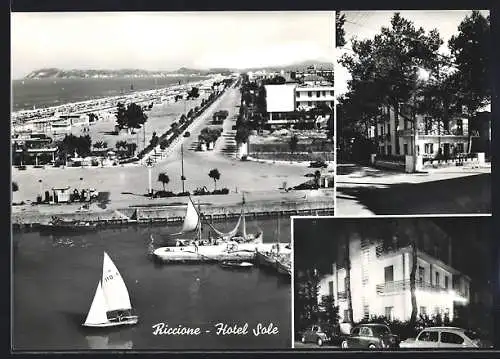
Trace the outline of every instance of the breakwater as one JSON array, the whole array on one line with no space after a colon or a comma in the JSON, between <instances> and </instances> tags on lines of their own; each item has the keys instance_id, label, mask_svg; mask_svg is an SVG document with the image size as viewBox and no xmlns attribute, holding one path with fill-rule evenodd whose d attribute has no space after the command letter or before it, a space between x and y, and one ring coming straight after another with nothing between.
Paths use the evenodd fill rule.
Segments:
<instances>
[{"instance_id":1,"label":"breakwater","mask_svg":"<svg viewBox=\"0 0 500 359\"><path fill-rule=\"evenodd\" d=\"M178 224L184 220L186 209L185 203L180 205L148 206L131 206L127 208L95 212L57 213L42 213L44 211L16 213L12 215L12 224L14 229L36 229L39 224L47 223L53 215L66 221L88 221L103 227L136 224L143 224L147 225L156 224L166 225L171 224ZM271 202L245 203L245 210L246 218L268 217L302 215L334 215L334 202L330 199L323 201L283 202ZM200 203L201 212L208 221L219 221L236 218L241 215L241 205L229 205L222 206Z\"/></svg>"}]
</instances>

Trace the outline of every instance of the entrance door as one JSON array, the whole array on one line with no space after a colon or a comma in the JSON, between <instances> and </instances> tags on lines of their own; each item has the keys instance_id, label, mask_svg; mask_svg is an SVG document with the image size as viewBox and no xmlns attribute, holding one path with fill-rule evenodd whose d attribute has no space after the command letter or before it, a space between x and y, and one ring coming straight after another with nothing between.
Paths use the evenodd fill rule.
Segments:
<instances>
[{"instance_id":1,"label":"entrance door","mask_svg":"<svg viewBox=\"0 0 500 359\"><path fill-rule=\"evenodd\" d=\"M450 156L450 145L449 143L445 143L444 145L443 143L444 152L444 156L445 158L449 158Z\"/></svg>"}]
</instances>

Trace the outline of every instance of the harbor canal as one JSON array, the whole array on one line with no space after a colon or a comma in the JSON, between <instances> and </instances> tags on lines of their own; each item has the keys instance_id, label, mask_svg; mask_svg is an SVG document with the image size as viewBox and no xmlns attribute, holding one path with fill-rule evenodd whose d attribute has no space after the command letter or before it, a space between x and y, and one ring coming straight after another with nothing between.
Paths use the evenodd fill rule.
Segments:
<instances>
[{"instance_id":1,"label":"harbor canal","mask_svg":"<svg viewBox=\"0 0 500 359\"><path fill-rule=\"evenodd\" d=\"M193 349L283 349L291 347L291 280L257 266L247 270L234 270L223 268L216 263L182 264L157 264L148 254L151 234L156 246L175 245L175 239L169 235L180 231L180 226L131 226L105 229L90 233L69 235L42 234L36 231L14 233L13 268L13 349L18 350L40 351L102 349L166 350ZM82 326L91 304L96 284L102 273L102 258L105 250L113 260L127 285L132 304L139 317L139 323L135 326L93 330ZM290 220L271 218L247 219L247 231L252 232L264 231L264 242L290 242ZM200 335L166 335L166 325L171 328L200 328ZM236 220L213 223L219 230L226 231L234 227ZM230 327L244 328L247 323L246 334L231 334ZM226 335L219 329L226 324ZM259 336L253 330L260 325Z\"/></svg>"}]
</instances>

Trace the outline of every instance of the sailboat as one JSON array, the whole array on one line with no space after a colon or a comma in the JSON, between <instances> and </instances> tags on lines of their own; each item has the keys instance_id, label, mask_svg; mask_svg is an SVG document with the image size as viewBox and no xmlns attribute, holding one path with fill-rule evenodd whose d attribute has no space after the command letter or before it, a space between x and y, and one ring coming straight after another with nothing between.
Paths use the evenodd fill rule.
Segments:
<instances>
[{"instance_id":1,"label":"sailboat","mask_svg":"<svg viewBox=\"0 0 500 359\"><path fill-rule=\"evenodd\" d=\"M104 254L102 278L99 280L91 306L83 326L88 327L111 327L125 325L135 325L138 321L138 316L132 314L132 308L127 288L118 270L109 256L105 251Z\"/></svg>"},{"instance_id":2,"label":"sailboat","mask_svg":"<svg viewBox=\"0 0 500 359\"><path fill-rule=\"evenodd\" d=\"M255 234L248 234L246 230L244 207L242 207L242 212L235 227L230 232L224 232L217 229L210 223L205 218L196 207L190 196L189 198L185 216L181 232L172 235L184 235L188 233L196 233L193 239L176 239L176 246L170 246L157 248L153 253L155 257L164 261L194 261L253 260L257 249L264 247L269 247L273 245L263 243L263 232L261 231ZM215 237L210 237L207 239L202 239L202 225L204 221L211 231L215 233ZM243 235L237 235L241 224L243 224Z\"/></svg>"}]
</instances>

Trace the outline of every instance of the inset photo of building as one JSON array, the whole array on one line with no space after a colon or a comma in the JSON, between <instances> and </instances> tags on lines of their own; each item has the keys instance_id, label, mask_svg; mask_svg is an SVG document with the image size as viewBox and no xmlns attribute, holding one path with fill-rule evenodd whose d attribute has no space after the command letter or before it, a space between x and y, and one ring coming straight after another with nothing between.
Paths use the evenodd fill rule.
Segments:
<instances>
[{"instance_id":1,"label":"inset photo of building","mask_svg":"<svg viewBox=\"0 0 500 359\"><path fill-rule=\"evenodd\" d=\"M386 217L372 218L294 217L292 225L294 246L294 348L308 348L323 347L335 349L451 349L492 348L495 335L493 331L494 262L490 232L491 217Z\"/></svg>"}]
</instances>

